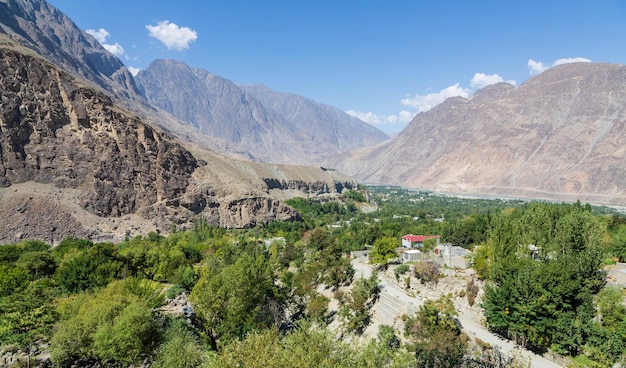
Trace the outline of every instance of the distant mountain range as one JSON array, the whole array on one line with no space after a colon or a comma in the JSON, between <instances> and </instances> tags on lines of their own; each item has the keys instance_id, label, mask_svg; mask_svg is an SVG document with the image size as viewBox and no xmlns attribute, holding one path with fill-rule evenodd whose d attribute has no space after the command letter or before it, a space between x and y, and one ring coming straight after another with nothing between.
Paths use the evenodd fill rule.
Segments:
<instances>
[{"instance_id":1,"label":"distant mountain range","mask_svg":"<svg viewBox=\"0 0 626 368\"><path fill-rule=\"evenodd\" d=\"M518 87L503 83L492 85L479 90L470 98L453 97L427 112L416 115L412 122L396 137L385 143L352 152L336 158L330 164L364 182L393 184L449 192L516 196L545 199L589 201L593 203L626 204L626 96L626 66L597 63L573 63L554 67L530 79Z\"/></svg>"},{"instance_id":2,"label":"distant mountain range","mask_svg":"<svg viewBox=\"0 0 626 368\"><path fill-rule=\"evenodd\" d=\"M222 139L241 151L248 152L254 160L260 161L305 164L315 164L323 159L354 148L379 143L389 138L384 133L336 108L321 104L301 96L276 92L260 85L252 86L239 86L232 82L201 69L192 68L181 62L173 60L156 60L145 70L140 71L135 79L141 92L151 104L190 124L204 134Z\"/></svg>"}]
</instances>

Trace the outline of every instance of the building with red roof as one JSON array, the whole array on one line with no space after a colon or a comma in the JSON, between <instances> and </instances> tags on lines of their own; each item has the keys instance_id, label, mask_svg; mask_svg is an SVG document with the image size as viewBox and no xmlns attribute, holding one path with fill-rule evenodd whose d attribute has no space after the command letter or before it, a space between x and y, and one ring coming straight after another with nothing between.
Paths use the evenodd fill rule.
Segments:
<instances>
[{"instance_id":1,"label":"building with red roof","mask_svg":"<svg viewBox=\"0 0 626 368\"><path fill-rule=\"evenodd\" d=\"M406 248L422 248L424 241L432 239L437 239L437 246L440 242L440 235L418 235L408 234L403 236L402 237L402 246Z\"/></svg>"}]
</instances>

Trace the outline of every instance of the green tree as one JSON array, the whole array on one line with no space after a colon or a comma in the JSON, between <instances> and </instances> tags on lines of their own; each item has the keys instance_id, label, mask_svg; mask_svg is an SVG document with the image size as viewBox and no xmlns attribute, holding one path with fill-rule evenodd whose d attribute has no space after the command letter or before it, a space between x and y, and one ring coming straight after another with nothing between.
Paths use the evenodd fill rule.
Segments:
<instances>
[{"instance_id":1,"label":"green tree","mask_svg":"<svg viewBox=\"0 0 626 368\"><path fill-rule=\"evenodd\" d=\"M377 300L379 293L377 274L373 274L370 278L364 278L358 279L354 282L350 291L339 300L340 304L339 314L342 319L343 327L349 332L358 334L362 334L365 329L368 325L370 321L370 311L373 304Z\"/></svg>"},{"instance_id":2,"label":"green tree","mask_svg":"<svg viewBox=\"0 0 626 368\"><path fill-rule=\"evenodd\" d=\"M16 266L30 273L32 277L36 278L52 276L57 268L57 262L48 249L44 251L35 251L23 253L16 262Z\"/></svg>"},{"instance_id":3,"label":"green tree","mask_svg":"<svg viewBox=\"0 0 626 368\"><path fill-rule=\"evenodd\" d=\"M0 341L3 345L16 344L21 347L31 344L40 339L48 340L52 334L53 327L58 317L54 304L54 300L59 294L59 290L50 279L40 279L28 283L25 287L12 294L0 294Z\"/></svg>"},{"instance_id":4,"label":"green tree","mask_svg":"<svg viewBox=\"0 0 626 368\"><path fill-rule=\"evenodd\" d=\"M24 270L20 268L7 266L5 265L0 265L0 295L9 295L25 286L28 278L28 273Z\"/></svg>"},{"instance_id":5,"label":"green tree","mask_svg":"<svg viewBox=\"0 0 626 368\"><path fill-rule=\"evenodd\" d=\"M316 295L311 297L308 303L307 308L307 313L313 321L324 322L326 318L328 311L328 307L330 300L329 298L323 295Z\"/></svg>"},{"instance_id":6,"label":"green tree","mask_svg":"<svg viewBox=\"0 0 626 368\"><path fill-rule=\"evenodd\" d=\"M152 310L142 301L132 301L127 305L113 318L108 321L103 321L97 328L93 337L94 352L101 360L120 363L127 365L139 361L143 357L147 356L154 348L160 337L159 332L159 327L155 322Z\"/></svg>"},{"instance_id":7,"label":"green tree","mask_svg":"<svg viewBox=\"0 0 626 368\"><path fill-rule=\"evenodd\" d=\"M114 279L119 278L124 267L123 263L117 258L117 248L112 243L100 243L94 245L90 248L75 253L64 259L59 266L55 274L55 278L61 287L68 292L75 292L92 289L105 286Z\"/></svg>"},{"instance_id":8,"label":"green tree","mask_svg":"<svg viewBox=\"0 0 626 368\"><path fill-rule=\"evenodd\" d=\"M467 345L458 325L455 320L457 313L451 300L443 297L435 301L429 300L425 302L415 316L406 318L405 327L405 335L409 338L416 357L418 367L432 368L459 367L464 365Z\"/></svg>"},{"instance_id":9,"label":"green tree","mask_svg":"<svg viewBox=\"0 0 626 368\"><path fill-rule=\"evenodd\" d=\"M373 247L369 254L370 263L379 266L386 266L388 262L398 257L395 249L397 248L398 242L395 238L389 237L385 237L378 239L374 242Z\"/></svg>"},{"instance_id":10,"label":"green tree","mask_svg":"<svg viewBox=\"0 0 626 368\"><path fill-rule=\"evenodd\" d=\"M191 292L190 299L195 303L197 315L202 319L204 328L213 348L217 349L219 345L223 345L229 341L243 337L247 333L269 326L277 322L282 312L276 300L277 291L275 284L275 277L264 254L256 257L244 252L232 265L227 265L220 268L215 265L210 265L203 268L198 281Z\"/></svg>"},{"instance_id":11,"label":"green tree","mask_svg":"<svg viewBox=\"0 0 626 368\"><path fill-rule=\"evenodd\" d=\"M184 367L193 368L201 366L204 360L204 353L198 338L192 329L183 321L177 318L171 318L164 335L164 342L159 348L152 367L157 368L175 368Z\"/></svg>"},{"instance_id":12,"label":"green tree","mask_svg":"<svg viewBox=\"0 0 626 368\"><path fill-rule=\"evenodd\" d=\"M497 218L491 231L489 240L480 249L487 248L479 254L489 256L488 260L483 262L482 275L487 277L488 282L482 304L486 318L491 328L501 334L514 339L522 345L540 351L551 348L563 354L577 355L586 342L594 312L593 297L601 288L604 282L604 274L601 269L604 252L603 240L605 232L602 222L582 206L570 205L532 204L525 208Z\"/></svg>"},{"instance_id":13,"label":"green tree","mask_svg":"<svg viewBox=\"0 0 626 368\"><path fill-rule=\"evenodd\" d=\"M152 351L155 346L160 340L159 332L160 328L154 314L154 308L163 303L163 296L160 292L162 286L151 281L128 278L110 283L107 287L91 294L84 293L72 295L60 300L57 308L60 318L57 328L51 340L51 358L56 364L63 365L69 364L79 358L94 359L104 362L127 365L138 361Z\"/></svg>"}]
</instances>

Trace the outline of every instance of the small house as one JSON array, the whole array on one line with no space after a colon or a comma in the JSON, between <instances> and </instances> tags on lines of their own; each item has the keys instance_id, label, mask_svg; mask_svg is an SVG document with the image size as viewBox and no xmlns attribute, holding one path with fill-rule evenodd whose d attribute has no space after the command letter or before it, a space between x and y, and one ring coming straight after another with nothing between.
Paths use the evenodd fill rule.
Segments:
<instances>
[{"instance_id":1,"label":"small house","mask_svg":"<svg viewBox=\"0 0 626 368\"><path fill-rule=\"evenodd\" d=\"M407 234L402 237L402 246L409 249L418 248L423 248L424 241L432 239L436 239L438 246L440 243L440 235L419 235Z\"/></svg>"},{"instance_id":2,"label":"small house","mask_svg":"<svg viewBox=\"0 0 626 368\"><path fill-rule=\"evenodd\" d=\"M417 249L408 249L410 250L405 250L402 255L402 260L403 262L420 260L420 257L421 251Z\"/></svg>"}]
</instances>

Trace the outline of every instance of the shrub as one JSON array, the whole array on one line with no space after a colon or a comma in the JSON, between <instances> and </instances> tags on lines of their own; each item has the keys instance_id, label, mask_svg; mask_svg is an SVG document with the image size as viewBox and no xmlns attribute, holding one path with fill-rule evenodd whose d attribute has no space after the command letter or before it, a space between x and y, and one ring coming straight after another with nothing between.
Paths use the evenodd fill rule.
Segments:
<instances>
[{"instance_id":1,"label":"shrub","mask_svg":"<svg viewBox=\"0 0 626 368\"><path fill-rule=\"evenodd\" d=\"M466 289L467 299L470 306L473 306L475 302L475 299L478 293L479 289L478 285L476 285L473 278L467 283Z\"/></svg>"},{"instance_id":2,"label":"shrub","mask_svg":"<svg viewBox=\"0 0 626 368\"><path fill-rule=\"evenodd\" d=\"M410 266L406 264L403 264L399 266L394 270L394 273L397 281L399 280L400 276L401 275L402 275L410 270Z\"/></svg>"},{"instance_id":3,"label":"shrub","mask_svg":"<svg viewBox=\"0 0 626 368\"><path fill-rule=\"evenodd\" d=\"M440 276L440 272L439 270L440 266L436 263L431 261L426 261L424 262L419 262L414 265L414 274L422 283L431 282L437 283Z\"/></svg>"},{"instance_id":4,"label":"shrub","mask_svg":"<svg viewBox=\"0 0 626 368\"><path fill-rule=\"evenodd\" d=\"M157 368L198 367L202 364L204 354L198 338L188 326L181 319L172 319L165 333L165 341L160 347L156 356L155 361L152 367Z\"/></svg>"},{"instance_id":5,"label":"shrub","mask_svg":"<svg viewBox=\"0 0 626 368\"><path fill-rule=\"evenodd\" d=\"M324 321L325 318L328 311L328 307L330 300L329 298L323 295L314 295L309 301L307 307L307 311L312 320L320 321Z\"/></svg>"},{"instance_id":6,"label":"shrub","mask_svg":"<svg viewBox=\"0 0 626 368\"><path fill-rule=\"evenodd\" d=\"M172 285L167 291L166 293L166 297L169 299L173 299L185 291L186 290L179 285L177 283L176 285Z\"/></svg>"}]
</instances>

